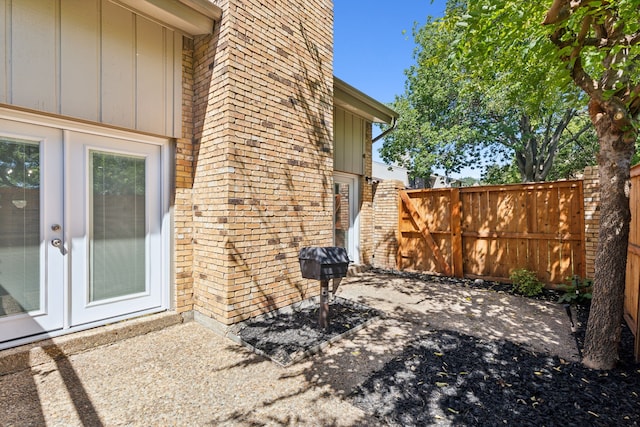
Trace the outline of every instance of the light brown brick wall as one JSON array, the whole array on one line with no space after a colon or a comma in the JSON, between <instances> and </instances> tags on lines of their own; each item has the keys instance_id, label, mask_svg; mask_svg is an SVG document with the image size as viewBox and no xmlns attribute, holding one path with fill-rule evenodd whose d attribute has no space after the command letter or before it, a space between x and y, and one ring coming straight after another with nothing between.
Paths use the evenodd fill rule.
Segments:
<instances>
[{"instance_id":1,"label":"light brown brick wall","mask_svg":"<svg viewBox=\"0 0 640 427\"><path fill-rule=\"evenodd\" d=\"M596 249L598 241L600 214L600 197L599 174L597 166L585 167L583 181L584 204L585 226L586 275L589 279L594 277L594 268Z\"/></svg>"},{"instance_id":2,"label":"light brown brick wall","mask_svg":"<svg viewBox=\"0 0 640 427\"><path fill-rule=\"evenodd\" d=\"M182 88L183 94L182 121L182 138L176 140L175 154L174 226L173 243L174 247L173 278L175 285L172 304L178 313L193 310L193 212L192 205L193 167L193 130L194 126L193 113L193 98L194 94L193 77L193 40L183 37L182 72Z\"/></svg>"},{"instance_id":3,"label":"light brown brick wall","mask_svg":"<svg viewBox=\"0 0 640 427\"><path fill-rule=\"evenodd\" d=\"M193 299L194 309L225 324L230 324L317 294L320 288L316 282L301 278L297 255L301 246L329 246L332 242L332 209L333 137L332 118L333 6L331 1L315 0L278 1L225 0L215 2L224 12L213 36L195 37L193 51L194 85L193 117L194 121L192 211L193 222L183 221L178 228L178 212L176 212L176 234L186 237L180 246L185 256L188 252L188 235L193 236ZM181 208L182 218L189 218L185 203ZM187 275L186 265L181 273Z\"/></svg>"},{"instance_id":4,"label":"light brown brick wall","mask_svg":"<svg viewBox=\"0 0 640 427\"><path fill-rule=\"evenodd\" d=\"M362 263L368 265L372 265L374 220L373 215L373 185L366 182L366 177L372 177L372 122L365 122L364 161L365 167L364 176L360 177L361 198L360 203L360 243Z\"/></svg>"},{"instance_id":5,"label":"light brown brick wall","mask_svg":"<svg viewBox=\"0 0 640 427\"><path fill-rule=\"evenodd\" d=\"M397 233L398 227L398 190L404 189L404 185L401 181L395 180L384 180L376 185L375 192L373 199L373 211L375 212L374 237L373 247L374 255L372 266L387 269L396 269L396 256L398 249Z\"/></svg>"}]
</instances>

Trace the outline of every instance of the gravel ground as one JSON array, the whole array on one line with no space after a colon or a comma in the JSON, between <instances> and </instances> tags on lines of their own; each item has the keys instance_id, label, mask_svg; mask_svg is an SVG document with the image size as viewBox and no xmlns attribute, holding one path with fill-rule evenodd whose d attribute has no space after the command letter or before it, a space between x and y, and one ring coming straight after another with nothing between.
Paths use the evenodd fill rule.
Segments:
<instances>
[{"instance_id":1,"label":"gravel ground","mask_svg":"<svg viewBox=\"0 0 640 427\"><path fill-rule=\"evenodd\" d=\"M585 425L604 426L638 425L640 421L640 366L633 363L633 337L625 325L619 367L609 373L585 369L579 362L566 360L558 356L532 350L531 347L506 340L485 339L452 330L437 329L424 333L407 343L402 352L369 377L351 393L350 400L355 405L384 424L392 426L454 425L499 425L503 424L541 426ZM332 331L328 335L319 330L317 323L317 307L253 323L240 332L241 337L280 363L290 363L290 356L334 337L371 318L375 311L352 309L349 304L337 303L332 306ZM451 286L460 286L511 294L511 286L507 284L456 279L413 273L397 273L391 275ZM588 306L574 307L575 338L580 348L583 342ZM561 293L546 290L535 299L556 302ZM375 274L390 274L383 270Z\"/></svg>"},{"instance_id":2,"label":"gravel ground","mask_svg":"<svg viewBox=\"0 0 640 427\"><path fill-rule=\"evenodd\" d=\"M558 296L549 294L545 302L514 296L499 284L483 283L484 289L470 281L369 272L344 280L337 295L355 303L348 312L347 322L339 319L340 309L332 306L332 326L348 326L349 337L319 337L319 341L336 340L315 355L283 367L218 335L198 322L189 322L44 361L31 368L0 376L0 425L68 426L85 425L210 425L251 427L266 426L490 425L560 425L638 425L640 367L631 363L629 334L626 329L621 368L606 373L587 371L580 366L576 344L582 342L581 334L587 310L576 311L577 334L572 335L564 308L548 301ZM357 317L364 317L361 304L383 311L385 315L357 331ZM311 310L297 314L308 316L309 333L317 323L317 313ZM293 315L285 328L294 329L305 322ZM292 341L298 340L290 330L283 334ZM318 346L312 339L302 347Z\"/></svg>"}]
</instances>

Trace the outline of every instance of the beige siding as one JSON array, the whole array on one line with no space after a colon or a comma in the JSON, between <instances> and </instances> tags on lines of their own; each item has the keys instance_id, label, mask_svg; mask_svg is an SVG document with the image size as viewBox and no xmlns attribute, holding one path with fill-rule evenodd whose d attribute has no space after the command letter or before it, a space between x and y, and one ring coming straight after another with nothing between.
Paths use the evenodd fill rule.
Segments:
<instances>
[{"instance_id":1,"label":"beige siding","mask_svg":"<svg viewBox=\"0 0 640 427\"><path fill-rule=\"evenodd\" d=\"M155 126L166 127L165 107L167 100L167 92L165 84L165 64L167 57L164 40L164 29L156 24L143 18L137 18L136 23L137 52L136 59L136 97L138 104L136 119L136 128L147 131L152 131Z\"/></svg>"},{"instance_id":2,"label":"beige siding","mask_svg":"<svg viewBox=\"0 0 640 427\"><path fill-rule=\"evenodd\" d=\"M61 3L61 83L61 114L94 121L99 121L100 116L99 77L100 57L99 6L97 2L82 0L66 0Z\"/></svg>"},{"instance_id":3,"label":"beige siding","mask_svg":"<svg viewBox=\"0 0 640 427\"><path fill-rule=\"evenodd\" d=\"M58 11L56 2L36 0L22 0L18 2L12 2L11 15L10 38L9 42L11 46L11 67L9 103L41 111L57 112L57 78L58 70L56 42L58 38L56 22Z\"/></svg>"},{"instance_id":4,"label":"beige siding","mask_svg":"<svg viewBox=\"0 0 640 427\"><path fill-rule=\"evenodd\" d=\"M0 52L4 62L0 68L0 102L40 111L99 122L169 136L180 136L181 58L182 35L139 16L106 0L22 0L18 1L0 0Z\"/></svg>"},{"instance_id":5,"label":"beige siding","mask_svg":"<svg viewBox=\"0 0 640 427\"><path fill-rule=\"evenodd\" d=\"M355 115L340 108L334 108L334 117L335 135L334 139L335 143L334 150L334 169L338 171L356 174L363 175L364 171L363 167L364 163L363 154L364 156L365 119Z\"/></svg>"},{"instance_id":6,"label":"beige siding","mask_svg":"<svg viewBox=\"0 0 640 427\"><path fill-rule=\"evenodd\" d=\"M102 15L102 59L101 63L102 79L102 112L101 121L108 123L120 123L127 128L133 128L135 123L135 53L135 20L133 14L107 1L103 4Z\"/></svg>"}]
</instances>

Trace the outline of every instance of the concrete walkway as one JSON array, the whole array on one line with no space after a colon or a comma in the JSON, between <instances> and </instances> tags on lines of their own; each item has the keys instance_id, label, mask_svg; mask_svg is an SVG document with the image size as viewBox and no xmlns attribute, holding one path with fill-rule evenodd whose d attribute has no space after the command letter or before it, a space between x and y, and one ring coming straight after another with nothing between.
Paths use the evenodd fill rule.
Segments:
<instances>
[{"instance_id":1,"label":"concrete walkway","mask_svg":"<svg viewBox=\"0 0 640 427\"><path fill-rule=\"evenodd\" d=\"M382 309L388 315L355 334L335 343L320 354L287 368L282 368L223 337L194 321L164 327L159 330L83 350L75 346L73 351L64 349L65 338L50 340L46 351L34 345L27 347L22 357L37 354L32 367L0 376L0 425L32 426L107 425L339 426L377 425L376 421L348 403L345 397L358 384L402 350L403 345L414 336L435 329L447 329L492 339L504 339L525 343L535 350L555 354L568 360L576 360L577 352L567 316L560 306L487 291L425 283L391 276L364 273L344 280L338 292L341 296ZM0 366L4 356L17 354L16 350L0 352ZM94 329L91 334L99 338L101 329L109 332L109 327Z\"/></svg>"}]
</instances>

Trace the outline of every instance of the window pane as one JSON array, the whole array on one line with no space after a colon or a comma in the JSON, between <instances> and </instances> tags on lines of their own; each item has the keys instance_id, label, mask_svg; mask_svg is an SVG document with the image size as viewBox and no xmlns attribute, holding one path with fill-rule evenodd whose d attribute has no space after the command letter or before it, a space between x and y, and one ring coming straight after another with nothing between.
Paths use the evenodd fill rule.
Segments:
<instances>
[{"instance_id":1,"label":"window pane","mask_svg":"<svg viewBox=\"0 0 640 427\"><path fill-rule=\"evenodd\" d=\"M91 277L90 300L94 301L142 292L146 289L145 270L145 242L146 226L145 203L145 159L109 153L91 152L91 169L92 173L91 192L91 236L90 253Z\"/></svg>"},{"instance_id":2,"label":"window pane","mask_svg":"<svg viewBox=\"0 0 640 427\"><path fill-rule=\"evenodd\" d=\"M0 141L0 316L5 316L40 309L40 161L39 144L26 141L2 139Z\"/></svg>"}]
</instances>

